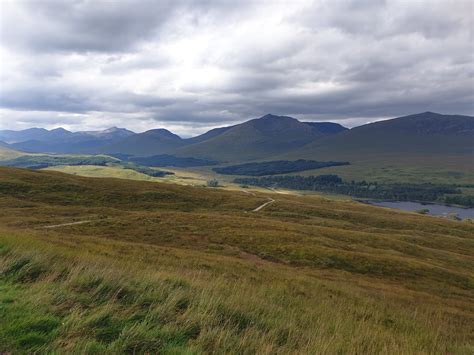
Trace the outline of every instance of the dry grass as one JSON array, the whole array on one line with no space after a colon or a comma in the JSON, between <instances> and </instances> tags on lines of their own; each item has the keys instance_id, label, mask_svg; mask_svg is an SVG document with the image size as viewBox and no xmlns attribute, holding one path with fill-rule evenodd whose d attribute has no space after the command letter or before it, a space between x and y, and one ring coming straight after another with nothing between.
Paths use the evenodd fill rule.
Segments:
<instances>
[{"instance_id":1,"label":"dry grass","mask_svg":"<svg viewBox=\"0 0 474 355\"><path fill-rule=\"evenodd\" d=\"M467 222L456 222L312 196L271 195L277 201L258 213L247 212L266 201L266 195L112 179L90 179L50 172L34 172L16 169L0 169L0 288L0 351L22 352L149 353L400 353L472 353L474 349L474 280L474 225ZM93 219L94 223L41 230L42 226L76 221Z\"/></svg>"}]
</instances>

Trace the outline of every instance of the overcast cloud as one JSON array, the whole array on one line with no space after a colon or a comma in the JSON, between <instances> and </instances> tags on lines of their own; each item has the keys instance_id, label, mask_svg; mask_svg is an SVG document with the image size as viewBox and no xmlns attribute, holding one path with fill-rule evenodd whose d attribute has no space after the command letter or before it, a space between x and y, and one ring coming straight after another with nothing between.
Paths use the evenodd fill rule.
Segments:
<instances>
[{"instance_id":1,"label":"overcast cloud","mask_svg":"<svg viewBox=\"0 0 474 355\"><path fill-rule=\"evenodd\" d=\"M36 126L50 128L61 126L74 130L99 129L117 126L139 131L162 126L185 136L270 113L289 115L300 119L333 121L352 126L375 120L426 111L463 114L474 114L474 2L470 0L384 1L248 1L124 1L76 0L3 1L0 5L0 129L20 129Z\"/></svg>"}]
</instances>

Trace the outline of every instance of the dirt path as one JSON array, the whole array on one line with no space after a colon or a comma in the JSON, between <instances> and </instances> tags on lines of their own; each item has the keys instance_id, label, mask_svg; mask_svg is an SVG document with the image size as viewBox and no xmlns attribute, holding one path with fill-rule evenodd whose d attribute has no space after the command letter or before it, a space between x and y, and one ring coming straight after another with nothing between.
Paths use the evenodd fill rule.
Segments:
<instances>
[{"instance_id":1,"label":"dirt path","mask_svg":"<svg viewBox=\"0 0 474 355\"><path fill-rule=\"evenodd\" d=\"M275 200L269 197L268 196L268 201L254 209L254 210L251 211L254 212L258 212L264 208L268 205L275 202Z\"/></svg>"},{"instance_id":2,"label":"dirt path","mask_svg":"<svg viewBox=\"0 0 474 355\"><path fill-rule=\"evenodd\" d=\"M90 223L93 221L87 220L85 221L80 221L67 223L55 225L45 226L40 228L46 229L55 228L66 226L76 225L88 223Z\"/></svg>"},{"instance_id":3,"label":"dirt path","mask_svg":"<svg viewBox=\"0 0 474 355\"><path fill-rule=\"evenodd\" d=\"M274 188L270 188L268 189L275 193L286 195L299 195L298 193L294 193L289 191L281 191Z\"/></svg>"}]
</instances>

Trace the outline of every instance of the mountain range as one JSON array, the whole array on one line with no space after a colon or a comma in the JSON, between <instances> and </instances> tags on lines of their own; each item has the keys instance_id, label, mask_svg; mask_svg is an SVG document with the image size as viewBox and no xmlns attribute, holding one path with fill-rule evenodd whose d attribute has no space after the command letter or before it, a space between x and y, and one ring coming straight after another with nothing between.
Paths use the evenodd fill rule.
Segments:
<instances>
[{"instance_id":1,"label":"mountain range","mask_svg":"<svg viewBox=\"0 0 474 355\"><path fill-rule=\"evenodd\" d=\"M8 144L10 148L22 151L34 153L95 153L102 146L113 143L135 134L135 133L125 129L114 127L106 130L95 131L71 132L62 128L58 128L51 130L47 130L43 128L34 128L18 131L6 130L0 131L0 140Z\"/></svg>"},{"instance_id":2,"label":"mountain range","mask_svg":"<svg viewBox=\"0 0 474 355\"><path fill-rule=\"evenodd\" d=\"M154 129L141 133L135 133L122 128L113 128L103 131L71 132L61 128L50 130L35 128L19 131L4 130L0 132L0 141L7 143L10 148L31 153L87 153L124 154L136 156L150 156L171 153L180 156L189 156L198 155L204 157L213 156L221 160L234 160L237 154L241 160L259 159L271 155L279 154L305 145L321 137L338 133L348 129L338 124L327 122L301 122L293 118L269 114L237 125L217 128L195 137L184 139L165 129Z\"/></svg>"},{"instance_id":3,"label":"mountain range","mask_svg":"<svg viewBox=\"0 0 474 355\"><path fill-rule=\"evenodd\" d=\"M196 137L184 139L165 129L155 129L140 133L135 133L125 129L116 127L102 131L71 132L61 128L50 130L35 128L20 131L0 130L0 138L3 147L27 152L42 153L66 153L117 154L144 157L165 154L169 154L180 157L190 157L228 162L260 160L269 160L279 158L327 160L356 160L367 159L374 156L416 155L433 156L438 155L458 157L463 156L469 161L474 155L474 116L444 115L431 112L421 113L368 124L349 129L335 123L325 122L303 122L291 117L270 114L232 126L216 128Z\"/></svg>"}]
</instances>

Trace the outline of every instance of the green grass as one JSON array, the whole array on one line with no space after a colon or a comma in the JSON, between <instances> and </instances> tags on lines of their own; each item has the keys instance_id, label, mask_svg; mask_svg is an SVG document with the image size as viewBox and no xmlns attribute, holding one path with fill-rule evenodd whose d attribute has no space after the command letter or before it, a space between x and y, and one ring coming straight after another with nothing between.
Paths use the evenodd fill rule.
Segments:
<instances>
[{"instance_id":1,"label":"green grass","mask_svg":"<svg viewBox=\"0 0 474 355\"><path fill-rule=\"evenodd\" d=\"M121 167L84 165L78 166L73 166L64 165L60 166L49 167L42 170L51 171L58 171L70 174L88 177L108 177L126 179L146 181L157 181L158 179L142 173L140 173L130 169L125 169Z\"/></svg>"},{"instance_id":2,"label":"green grass","mask_svg":"<svg viewBox=\"0 0 474 355\"><path fill-rule=\"evenodd\" d=\"M467 222L457 222L318 197L275 194L250 194L213 189L114 179L94 179L51 172L1 168L0 176L0 352L25 353L193 353L453 353L468 354L474 352L474 224ZM258 213L248 212L264 202L269 195L277 201ZM41 227L89 219L91 223L47 229Z\"/></svg>"}]
</instances>

